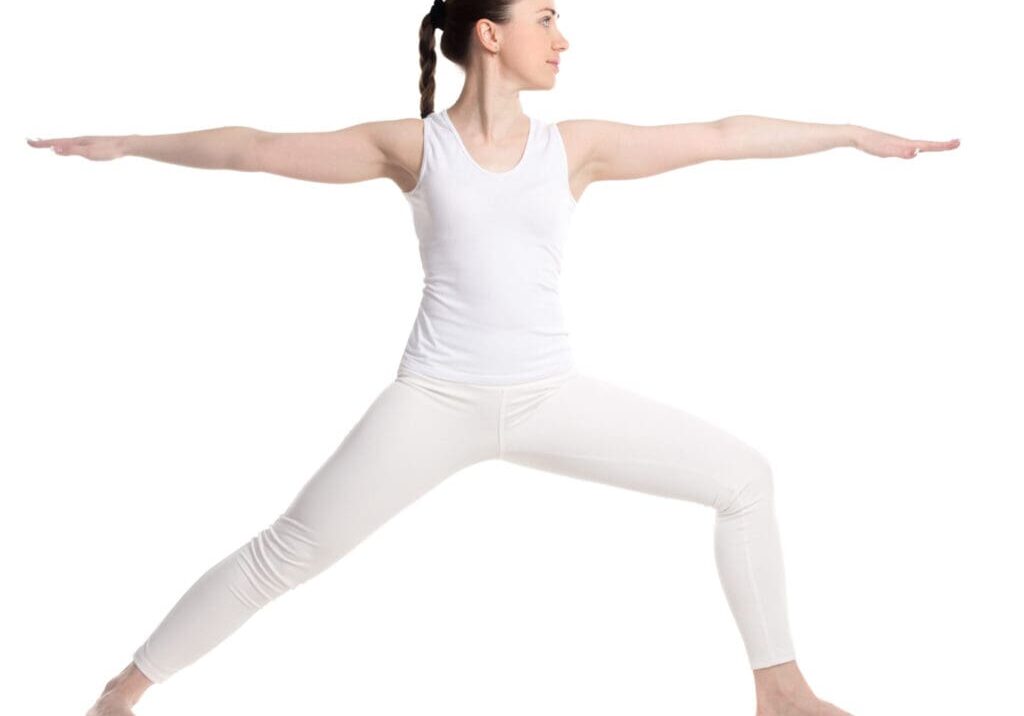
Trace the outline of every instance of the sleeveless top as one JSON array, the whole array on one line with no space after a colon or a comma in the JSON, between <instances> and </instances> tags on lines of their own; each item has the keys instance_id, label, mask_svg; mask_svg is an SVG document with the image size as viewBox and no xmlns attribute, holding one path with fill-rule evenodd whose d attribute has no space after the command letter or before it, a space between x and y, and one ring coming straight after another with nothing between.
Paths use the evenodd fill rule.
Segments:
<instances>
[{"instance_id":1,"label":"sleeveless top","mask_svg":"<svg viewBox=\"0 0 1024 716\"><path fill-rule=\"evenodd\" d=\"M575 364L563 318L559 292L562 253L576 204L569 187L568 162L558 126L530 117L529 138L518 165L505 172L493 172L476 164L445 110L428 115L423 121L424 142L422 164L417 185L405 195L411 205L424 275L421 303L398 369L464 383L504 385L537 380L571 371Z\"/></svg>"}]
</instances>

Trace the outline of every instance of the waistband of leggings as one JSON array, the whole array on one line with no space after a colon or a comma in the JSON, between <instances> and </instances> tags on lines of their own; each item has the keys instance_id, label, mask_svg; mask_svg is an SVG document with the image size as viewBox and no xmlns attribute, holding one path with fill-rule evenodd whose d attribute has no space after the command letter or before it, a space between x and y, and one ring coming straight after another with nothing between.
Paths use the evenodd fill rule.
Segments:
<instances>
[{"instance_id":1,"label":"waistband of leggings","mask_svg":"<svg viewBox=\"0 0 1024 716\"><path fill-rule=\"evenodd\" d=\"M562 382L579 374L579 369L575 365L569 369L550 376L529 381L503 384L489 384L473 383L465 381L457 381L429 376L412 370L402 365L398 370L396 379L405 378L423 381L440 386L457 386L485 390L498 391L512 389L528 389Z\"/></svg>"}]
</instances>

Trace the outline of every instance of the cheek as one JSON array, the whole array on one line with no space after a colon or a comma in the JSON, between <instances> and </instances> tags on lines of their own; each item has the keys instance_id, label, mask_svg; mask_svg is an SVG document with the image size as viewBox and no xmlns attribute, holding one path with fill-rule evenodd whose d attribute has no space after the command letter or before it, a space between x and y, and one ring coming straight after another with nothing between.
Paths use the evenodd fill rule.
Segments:
<instances>
[{"instance_id":1,"label":"cheek","mask_svg":"<svg viewBox=\"0 0 1024 716\"><path fill-rule=\"evenodd\" d=\"M543 33L533 32L521 32L509 38L507 45L513 62L520 67L534 65L539 61L543 64L545 57L545 53L548 49L547 39Z\"/></svg>"},{"instance_id":2,"label":"cheek","mask_svg":"<svg viewBox=\"0 0 1024 716\"><path fill-rule=\"evenodd\" d=\"M509 58L509 63L513 66L520 72L531 74L536 72L539 65L543 66L542 51L535 46L531 46L523 44L517 47L512 57Z\"/></svg>"}]
</instances>

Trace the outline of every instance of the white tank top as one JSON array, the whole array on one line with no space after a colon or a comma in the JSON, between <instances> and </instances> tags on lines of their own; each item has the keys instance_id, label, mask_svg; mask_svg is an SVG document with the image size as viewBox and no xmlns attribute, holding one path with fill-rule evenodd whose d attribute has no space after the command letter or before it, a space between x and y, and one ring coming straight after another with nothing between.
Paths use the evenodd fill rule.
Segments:
<instances>
[{"instance_id":1,"label":"white tank top","mask_svg":"<svg viewBox=\"0 0 1024 716\"><path fill-rule=\"evenodd\" d=\"M443 379L476 384L508 384L530 381L568 372L575 366L563 318L559 292L562 252L576 204L569 187L567 157L558 127L530 117L530 133L524 153L516 167L501 173L482 168L472 157L444 109L429 115L423 120L424 142L422 164L417 186L404 194L411 204L424 274L422 301L398 369Z\"/></svg>"}]
</instances>

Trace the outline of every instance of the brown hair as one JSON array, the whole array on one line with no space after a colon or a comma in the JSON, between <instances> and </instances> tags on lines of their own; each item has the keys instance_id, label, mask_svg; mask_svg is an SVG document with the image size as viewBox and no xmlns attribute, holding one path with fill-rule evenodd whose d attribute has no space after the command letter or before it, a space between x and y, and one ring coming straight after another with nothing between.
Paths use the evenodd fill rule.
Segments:
<instances>
[{"instance_id":1,"label":"brown hair","mask_svg":"<svg viewBox=\"0 0 1024 716\"><path fill-rule=\"evenodd\" d=\"M419 47L420 53L421 76L419 84L421 96L420 109L421 118L425 118L434 111L434 97L435 89L434 74L437 63L434 34L436 29L442 29L441 50L443 55L456 64L466 69L477 20L487 19L498 24L505 24L511 20L511 7L519 0L444 0L445 18L442 28L435 28L429 12L421 22Z\"/></svg>"}]
</instances>

